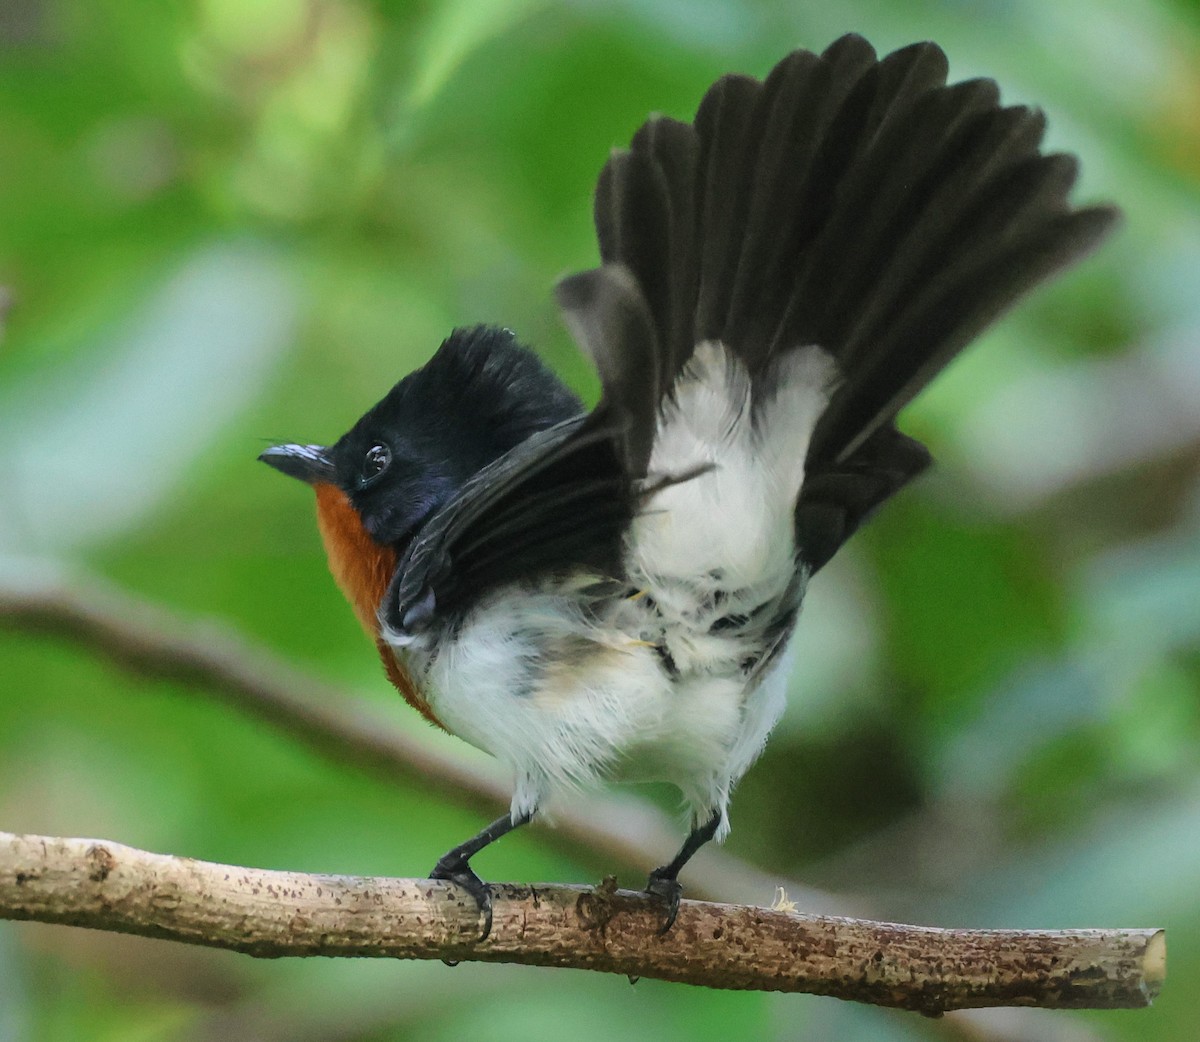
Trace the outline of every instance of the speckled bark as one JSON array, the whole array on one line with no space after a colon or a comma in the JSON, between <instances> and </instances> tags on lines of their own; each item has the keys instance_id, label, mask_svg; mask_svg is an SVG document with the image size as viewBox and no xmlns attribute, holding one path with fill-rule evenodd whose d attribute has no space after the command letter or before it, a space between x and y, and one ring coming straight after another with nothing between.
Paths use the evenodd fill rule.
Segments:
<instances>
[{"instance_id":1,"label":"speckled bark","mask_svg":"<svg viewBox=\"0 0 1200 1042\"><path fill-rule=\"evenodd\" d=\"M660 911L641 894L606 888L496 885L492 936L477 945L478 913L472 901L454 885L426 880L325 876L242 868L149 853L106 841L0 834L0 917L75 925L226 948L259 957L338 956L471 960L581 968L723 988L807 992L936 1014L951 1009L1004 1005L1080 1008L1143 1007L1155 997L1165 974L1165 936L1158 930L997 931L937 929L684 900L674 929L659 937Z\"/></svg>"}]
</instances>

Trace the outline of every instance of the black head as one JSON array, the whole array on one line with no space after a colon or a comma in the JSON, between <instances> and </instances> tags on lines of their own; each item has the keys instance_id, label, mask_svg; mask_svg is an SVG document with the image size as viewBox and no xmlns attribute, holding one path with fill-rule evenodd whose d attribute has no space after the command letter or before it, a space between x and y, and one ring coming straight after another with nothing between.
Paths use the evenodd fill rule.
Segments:
<instances>
[{"instance_id":1,"label":"black head","mask_svg":"<svg viewBox=\"0 0 1200 1042\"><path fill-rule=\"evenodd\" d=\"M432 512L448 500L472 475L538 431L578 414L582 404L533 353L519 344L510 330L480 326L455 330L426 365L405 377L331 447L283 445L270 448L258 458L284 473L312 483L333 483L345 492L372 538L382 544L394 544L407 539Z\"/></svg>"}]
</instances>

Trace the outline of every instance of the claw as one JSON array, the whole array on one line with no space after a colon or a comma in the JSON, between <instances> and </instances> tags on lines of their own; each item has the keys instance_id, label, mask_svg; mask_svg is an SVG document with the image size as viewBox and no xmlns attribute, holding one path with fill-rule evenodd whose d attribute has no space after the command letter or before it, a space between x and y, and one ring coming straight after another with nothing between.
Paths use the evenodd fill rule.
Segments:
<instances>
[{"instance_id":1,"label":"claw","mask_svg":"<svg viewBox=\"0 0 1200 1042\"><path fill-rule=\"evenodd\" d=\"M482 918L482 928L476 943L480 943L486 940L490 934L493 922L491 895L488 887L470 867L467 859L458 859L448 860L444 858L439 861L430 874L431 879L453 882L467 891L475 900Z\"/></svg>"},{"instance_id":2,"label":"claw","mask_svg":"<svg viewBox=\"0 0 1200 1042\"><path fill-rule=\"evenodd\" d=\"M653 872L650 876L645 891L647 895L659 898L666 904L665 921L658 931L660 935L666 934L674 924L679 908L682 891L682 886L677 879L666 877Z\"/></svg>"},{"instance_id":3,"label":"claw","mask_svg":"<svg viewBox=\"0 0 1200 1042\"><path fill-rule=\"evenodd\" d=\"M433 879L453 882L464 888L475 900L482 917L482 929L476 944L486 940L490 934L493 921L491 896L489 888L469 866L470 858L497 839L531 820L534 812L530 809L514 818L511 812L493 822L475 836L446 853L437 863L430 875Z\"/></svg>"}]
</instances>

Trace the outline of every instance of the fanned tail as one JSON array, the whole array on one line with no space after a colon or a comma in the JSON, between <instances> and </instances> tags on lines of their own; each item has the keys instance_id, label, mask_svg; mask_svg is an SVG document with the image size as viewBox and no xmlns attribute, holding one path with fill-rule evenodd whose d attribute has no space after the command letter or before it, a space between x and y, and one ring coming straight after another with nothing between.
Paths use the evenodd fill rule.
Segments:
<instances>
[{"instance_id":1,"label":"fanned tail","mask_svg":"<svg viewBox=\"0 0 1200 1042\"><path fill-rule=\"evenodd\" d=\"M629 149L613 152L596 189L595 216L603 267L563 282L559 296L582 341L596 359L605 388L605 407L624 414L626 465L644 473L662 410L699 343L718 341L737 357L755 381L769 380L783 354L814 344L833 358L838 383L808 440L804 482L796 509L797 546L811 570L821 567L869 513L929 463L925 448L895 431L894 417L970 340L1029 289L1099 244L1118 214L1109 206L1074 209L1067 198L1077 173L1073 157L1039 152L1045 120L1035 109L1000 106L995 82L983 79L946 86L946 55L932 42L912 45L879 60L865 39L845 35L820 55L798 50L780 62L763 82L732 74L713 84L691 124L656 116L638 130Z\"/></svg>"}]
</instances>

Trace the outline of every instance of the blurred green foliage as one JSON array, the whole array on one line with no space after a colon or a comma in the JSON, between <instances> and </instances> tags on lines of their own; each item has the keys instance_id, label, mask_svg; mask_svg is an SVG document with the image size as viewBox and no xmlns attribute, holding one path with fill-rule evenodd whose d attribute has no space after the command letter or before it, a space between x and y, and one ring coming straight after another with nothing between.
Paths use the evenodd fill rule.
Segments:
<instances>
[{"instance_id":1,"label":"blurred green foliage","mask_svg":"<svg viewBox=\"0 0 1200 1042\"><path fill-rule=\"evenodd\" d=\"M731 850L766 867L852 894L891 919L998 926L1166 925L1171 931L1171 979L1153 1011L1024 1021L1025 1038L1070 1027L1102 1039L1174 1040L1195 1036L1200 874L1200 456L1200 9L1193 0L939 0L789 4L727 0L392 2L385 0L7 0L0 8L0 280L7 308L0 362L0 576L50 564L85 569L190 613L215 615L421 728L390 690L325 570L306 496L253 461L272 439L330 439L458 325L488 320L514 327L587 395L595 384L560 327L548 290L556 276L594 262L589 195L599 166L651 110L688 118L707 83L726 70L763 73L786 51L859 30L882 51L928 37L947 48L954 78L996 76L1009 100L1043 105L1054 144L1082 155L1081 197L1116 199L1128 215L1124 232L1082 268L1034 297L980 342L908 413L906 428L931 443L943 466L892 506L821 577L809 597L797 647L792 711L734 802ZM926 1022L811 998L716 993L585 975L489 966L274 962L60 928L0 924L0 1039L58 1040L593 1038L933 1038ZM184 690L127 676L64 644L0 633L0 828L65 835L99 835L159 850L265 866L350 873L417 874L479 822L417 788L397 789L328 763ZM579 880L586 870L547 850L535 830L500 844L481 867L494 878Z\"/></svg>"}]
</instances>

